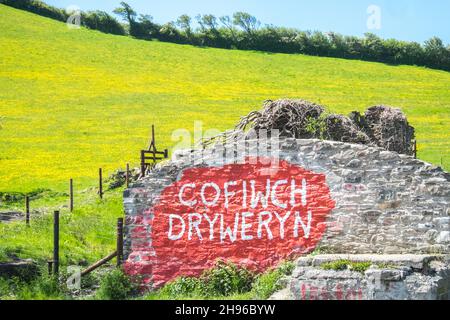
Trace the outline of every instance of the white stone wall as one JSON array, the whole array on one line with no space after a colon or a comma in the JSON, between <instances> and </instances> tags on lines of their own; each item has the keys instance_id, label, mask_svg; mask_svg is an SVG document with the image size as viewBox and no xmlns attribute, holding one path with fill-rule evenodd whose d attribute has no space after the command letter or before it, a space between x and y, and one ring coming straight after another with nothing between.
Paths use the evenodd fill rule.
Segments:
<instances>
[{"instance_id":1,"label":"white stone wall","mask_svg":"<svg viewBox=\"0 0 450 320\"><path fill-rule=\"evenodd\" d=\"M180 152L170 161L160 164L147 177L136 182L124 193L124 203L126 214L126 227L125 256L133 267L135 273L152 273L151 257L140 255L133 247L152 246L152 233L148 219L153 219L143 214L158 203L158 197L164 189L180 179L185 169L196 167L220 167L227 164L243 163L248 156L272 157L286 161L318 174L324 174L333 200L337 203L325 222L326 230L316 249L328 253L365 254L450 254L450 175L439 168L409 156L386 151L376 147L327 141L284 139L280 141L268 141L272 146L268 151L260 149L255 141L240 140L230 147L218 145L210 149Z\"/></svg>"}]
</instances>

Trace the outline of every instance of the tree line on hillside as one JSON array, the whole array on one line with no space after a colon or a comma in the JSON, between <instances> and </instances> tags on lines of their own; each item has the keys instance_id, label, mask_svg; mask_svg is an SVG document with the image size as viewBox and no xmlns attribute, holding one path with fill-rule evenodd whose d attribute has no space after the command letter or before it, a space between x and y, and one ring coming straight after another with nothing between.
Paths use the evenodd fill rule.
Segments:
<instances>
[{"instance_id":1,"label":"tree line on hillside","mask_svg":"<svg viewBox=\"0 0 450 320\"><path fill-rule=\"evenodd\" d=\"M107 33L118 35L127 35L126 27L114 17L103 11L92 11L84 12L80 11L80 25L92 29ZM41 1L35 0L0 0L0 4L4 4L15 8L24 10L46 17L63 22L67 22L71 14L65 10L48 5Z\"/></svg>"},{"instance_id":2,"label":"tree line on hillside","mask_svg":"<svg viewBox=\"0 0 450 320\"><path fill-rule=\"evenodd\" d=\"M262 26L256 17L244 12L238 12L231 16L216 17L210 14L199 15L195 17L198 26L194 28L194 21L189 15L182 15L176 21L163 24L156 23L150 15L139 14L127 3L121 2L120 7L115 9L114 13L121 17L125 24L120 23L114 17L103 11L81 12L81 25L93 29L118 35L129 35L136 38L146 40L156 40L175 43L231 49L253 50L282 53L298 53L311 55L371 61L393 64L403 64L423 66L450 71L450 44L446 47L441 39L434 37L427 41L422 45L416 42L401 41L393 39L382 39L373 33L368 33L362 38L354 36L344 36L335 32L302 31L295 29L268 25ZM36 13L51 18L66 22L69 16L64 10L53 7L36 0L0 0L1 3Z\"/></svg>"}]
</instances>

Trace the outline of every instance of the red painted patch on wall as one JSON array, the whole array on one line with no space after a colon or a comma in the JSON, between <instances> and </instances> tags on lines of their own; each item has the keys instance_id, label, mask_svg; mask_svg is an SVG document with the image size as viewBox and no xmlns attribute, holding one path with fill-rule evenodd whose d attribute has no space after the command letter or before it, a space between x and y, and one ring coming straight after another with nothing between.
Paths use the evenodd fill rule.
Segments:
<instances>
[{"instance_id":1,"label":"red painted patch on wall","mask_svg":"<svg viewBox=\"0 0 450 320\"><path fill-rule=\"evenodd\" d=\"M139 221L140 225L131 230L132 251L125 265L125 269L129 274L146 276L146 281L156 288L179 276L198 276L206 269L212 268L217 260L221 259L243 265L256 271L264 271L287 258L297 256L311 252L322 238L326 228L325 219L335 206L330 194L325 175L312 172L293 164L280 160L276 171L266 162L249 159L245 164L233 164L220 167L192 168L184 171L181 180L164 189L157 204L145 212L143 217L134 218L134 222Z\"/></svg>"}]
</instances>

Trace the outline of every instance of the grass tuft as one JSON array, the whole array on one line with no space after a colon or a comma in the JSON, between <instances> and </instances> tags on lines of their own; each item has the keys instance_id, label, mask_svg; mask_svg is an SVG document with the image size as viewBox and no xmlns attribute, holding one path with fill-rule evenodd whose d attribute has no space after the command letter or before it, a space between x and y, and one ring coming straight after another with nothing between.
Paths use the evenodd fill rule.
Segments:
<instances>
[{"instance_id":1,"label":"grass tuft","mask_svg":"<svg viewBox=\"0 0 450 320\"><path fill-rule=\"evenodd\" d=\"M321 265L321 268L325 270L343 271L345 270L356 271L354 272L364 273L372 266L372 262L355 262L348 260L338 260L336 261L328 262Z\"/></svg>"}]
</instances>

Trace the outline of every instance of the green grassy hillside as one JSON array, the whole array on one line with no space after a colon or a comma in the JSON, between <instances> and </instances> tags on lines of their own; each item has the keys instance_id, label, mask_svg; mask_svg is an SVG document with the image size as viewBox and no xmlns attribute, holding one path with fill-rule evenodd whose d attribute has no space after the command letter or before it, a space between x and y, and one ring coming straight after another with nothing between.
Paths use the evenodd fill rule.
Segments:
<instances>
[{"instance_id":1,"label":"green grassy hillside","mask_svg":"<svg viewBox=\"0 0 450 320\"><path fill-rule=\"evenodd\" d=\"M160 147L171 147L176 143L170 140L172 131L181 128L192 130L194 120L203 121L206 129L216 128L222 130L232 127L240 116L255 108L259 108L264 100L286 97L306 99L326 105L332 112L345 113L356 109L362 111L370 105L383 104L401 107L417 130L420 158L438 164L442 156L446 168L450 169L450 73L409 66L389 66L384 64L297 55L273 54L200 48L164 43L139 41L125 37L108 35L83 29L69 29L65 24L0 5L0 114L3 118L0 133L0 191L28 191L39 188L64 190L70 177L74 178L78 186L86 187L95 183L97 168L101 166L107 171L124 166L125 162L137 163L139 150L147 144L150 124L157 125L157 139Z\"/></svg>"},{"instance_id":2,"label":"green grassy hillside","mask_svg":"<svg viewBox=\"0 0 450 320\"><path fill-rule=\"evenodd\" d=\"M126 162L137 163L140 149L148 143L149 126L153 123L157 126L158 146L166 148L176 144L170 139L173 131L182 128L192 130L194 120L203 121L204 129L228 129L244 114L260 107L264 100L287 97L306 99L326 105L331 112L346 113L377 104L386 104L401 107L417 130L420 158L439 164L442 156L445 168L450 169L450 73L405 66L396 67L375 63L303 56L197 48L165 43L138 41L130 38L107 35L95 31L69 29L62 23L0 5L0 192L27 192L40 188L51 189L59 193L46 192L49 196L32 201L32 227L26 227L24 222L0 223L0 262L15 257L34 258L44 267L52 252L52 222L50 212L57 208L62 210L61 227L61 261L64 266L91 263L115 250L115 220L123 214L121 190L107 192L103 200L98 200L95 189L97 168L101 166L107 172L123 166ZM76 179L75 212L68 213L66 191L69 177ZM23 298L20 294L10 292L10 284L0 282L0 298ZM0 203L0 210L23 210L23 200L15 203ZM26 287L25 298L43 298L28 292Z\"/></svg>"}]
</instances>

